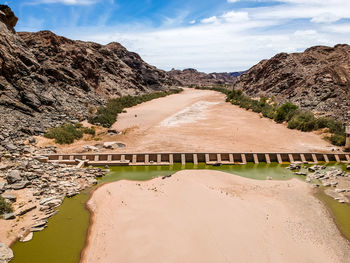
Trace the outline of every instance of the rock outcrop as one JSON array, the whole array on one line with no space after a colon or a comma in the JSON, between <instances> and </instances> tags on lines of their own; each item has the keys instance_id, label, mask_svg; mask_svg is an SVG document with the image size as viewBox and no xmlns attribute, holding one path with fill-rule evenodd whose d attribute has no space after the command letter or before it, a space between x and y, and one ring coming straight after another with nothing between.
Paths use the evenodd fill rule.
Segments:
<instances>
[{"instance_id":1,"label":"rock outcrop","mask_svg":"<svg viewBox=\"0 0 350 263\"><path fill-rule=\"evenodd\" d=\"M237 77L235 73L211 73L207 74L207 73L200 72L194 69L190 69L178 70L173 69L167 73L173 78L180 82L184 86L204 86L227 85L232 85L237 81Z\"/></svg>"},{"instance_id":2,"label":"rock outcrop","mask_svg":"<svg viewBox=\"0 0 350 263\"><path fill-rule=\"evenodd\" d=\"M74 41L54 34L48 31L33 33L24 32L16 33L13 29L17 22L17 18L8 6L0 5L0 112L1 116L0 125L0 138L3 143L8 143L3 139L24 134L38 134L53 126L70 120L87 118L89 107L103 104L110 97L142 94L154 91L166 90L178 83L169 77L167 73L147 64L135 53L130 52L118 43L111 43L107 45L102 45L90 42Z\"/></svg>"},{"instance_id":3,"label":"rock outcrop","mask_svg":"<svg viewBox=\"0 0 350 263\"><path fill-rule=\"evenodd\" d=\"M241 89L249 95L254 97L263 96L274 97L280 102L290 101L300 106L301 108L311 110L317 114L325 116L332 116L348 123L350 122L350 45L337 45L334 47L318 46L312 47L301 53L295 53L291 54L283 53L279 54L268 60L264 60L251 68L247 73L242 75L234 87L236 89Z\"/></svg>"}]
</instances>

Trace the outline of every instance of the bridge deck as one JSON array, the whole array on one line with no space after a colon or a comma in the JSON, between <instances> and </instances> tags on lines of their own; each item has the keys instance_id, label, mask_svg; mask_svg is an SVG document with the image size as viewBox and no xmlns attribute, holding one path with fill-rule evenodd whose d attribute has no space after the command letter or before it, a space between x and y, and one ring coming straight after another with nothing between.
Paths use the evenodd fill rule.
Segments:
<instances>
[{"instance_id":1,"label":"bridge deck","mask_svg":"<svg viewBox=\"0 0 350 263\"><path fill-rule=\"evenodd\" d=\"M87 164L95 166L101 166L105 165L116 166L164 165L171 165L174 163L182 163L180 164L192 163L197 164L201 162L211 165L219 164L244 164L248 162L252 162L256 164L261 163L269 163L273 162L284 163L290 163L295 162L315 164L316 163L326 163L334 161L335 162L350 163L350 155L346 153L335 153L330 153L101 153L79 154L51 154L38 157L39 160L46 162L55 162L69 164L73 165L83 161Z\"/></svg>"}]
</instances>

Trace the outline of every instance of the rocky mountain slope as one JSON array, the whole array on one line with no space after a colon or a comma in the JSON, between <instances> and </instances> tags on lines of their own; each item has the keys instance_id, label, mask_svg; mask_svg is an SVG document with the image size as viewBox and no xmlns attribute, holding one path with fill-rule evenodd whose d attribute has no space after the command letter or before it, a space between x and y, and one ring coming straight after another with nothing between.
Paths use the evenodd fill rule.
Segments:
<instances>
[{"instance_id":1,"label":"rocky mountain slope","mask_svg":"<svg viewBox=\"0 0 350 263\"><path fill-rule=\"evenodd\" d=\"M268 60L264 60L251 68L247 73L242 75L234 87L236 89L242 89L249 95L254 97L263 96L274 97L280 102L290 101L305 109L311 110L317 114L329 116L333 116L350 124L350 45L336 45L335 47L317 46L309 48L305 52L289 54L283 53L279 54Z\"/></svg>"},{"instance_id":2,"label":"rocky mountain slope","mask_svg":"<svg viewBox=\"0 0 350 263\"><path fill-rule=\"evenodd\" d=\"M90 106L103 104L107 98L129 94L133 95L168 89L179 84L168 76L166 72L149 65L142 60L138 54L130 52L118 43L103 45L89 42L75 41L56 35L48 31L44 31L36 33L16 33L14 29L18 19L8 6L0 4L0 139L5 147L7 138L19 135L21 130L24 134L36 134L44 131L48 128L68 120L85 118Z\"/></svg>"},{"instance_id":3,"label":"rocky mountain slope","mask_svg":"<svg viewBox=\"0 0 350 263\"><path fill-rule=\"evenodd\" d=\"M183 86L189 86L193 85L198 86L203 86L226 85L230 85L234 84L237 80L237 76L231 73L211 73L207 74L207 73L200 72L194 69L190 69L178 70L173 69L167 73L173 78L180 82Z\"/></svg>"}]
</instances>

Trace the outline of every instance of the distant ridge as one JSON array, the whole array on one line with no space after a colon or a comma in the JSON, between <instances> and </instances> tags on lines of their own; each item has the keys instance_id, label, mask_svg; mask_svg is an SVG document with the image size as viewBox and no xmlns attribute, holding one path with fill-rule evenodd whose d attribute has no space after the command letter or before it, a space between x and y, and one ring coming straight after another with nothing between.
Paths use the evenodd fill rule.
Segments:
<instances>
[{"instance_id":1,"label":"distant ridge","mask_svg":"<svg viewBox=\"0 0 350 263\"><path fill-rule=\"evenodd\" d=\"M224 85L233 85L237 80L237 76L241 75L239 72L231 73L206 73L200 72L192 68L181 70L177 70L173 69L167 73L172 77L181 83L185 86L203 86Z\"/></svg>"}]
</instances>

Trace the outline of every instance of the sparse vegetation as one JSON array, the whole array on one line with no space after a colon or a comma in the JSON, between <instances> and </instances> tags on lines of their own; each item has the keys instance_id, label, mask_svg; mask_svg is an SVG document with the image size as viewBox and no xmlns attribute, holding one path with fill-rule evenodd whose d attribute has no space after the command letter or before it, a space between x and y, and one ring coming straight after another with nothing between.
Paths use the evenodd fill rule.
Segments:
<instances>
[{"instance_id":1,"label":"sparse vegetation","mask_svg":"<svg viewBox=\"0 0 350 263\"><path fill-rule=\"evenodd\" d=\"M12 208L11 204L7 202L6 201L3 197L0 196L0 215L7 213L11 213L13 211Z\"/></svg>"},{"instance_id":2,"label":"sparse vegetation","mask_svg":"<svg viewBox=\"0 0 350 263\"><path fill-rule=\"evenodd\" d=\"M55 139L55 143L62 144L69 144L73 143L75 139L81 139L83 136L83 134L89 134L93 136L95 135L95 129L93 128L89 128L83 127L82 123L70 124L72 123L67 123L65 124L51 129L44 135L46 138Z\"/></svg>"},{"instance_id":3,"label":"sparse vegetation","mask_svg":"<svg viewBox=\"0 0 350 263\"><path fill-rule=\"evenodd\" d=\"M334 145L339 146L344 146L346 141L345 130L343 123L332 118L324 117L316 118L311 111L300 110L297 105L288 102L280 106L279 107L273 98L262 97L259 99L253 99L244 94L242 90L235 90L229 91L227 88L219 87L212 88L208 87L196 87L196 89L207 89L221 92L227 95L227 100L233 104L248 110L250 109L254 112L260 113L265 117L272 119L278 123L287 122L290 129L297 129L306 132L327 128L332 135L326 138Z\"/></svg>"},{"instance_id":4,"label":"sparse vegetation","mask_svg":"<svg viewBox=\"0 0 350 263\"><path fill-rule=\"evenodd\" d=\"M152 93L138 96L125 96L109 100L106 106L98 108L96 114L89 118L89 122L93 124L100 125L107 128L111 127L115 123L117 119L117 115L123 112L124 109L130 107L137 105L144 102L152 100L158 98L167 96L173 94L179 93L183 89L173 89L169 91L156 92Z\"/></svg>"}]
</instances>

